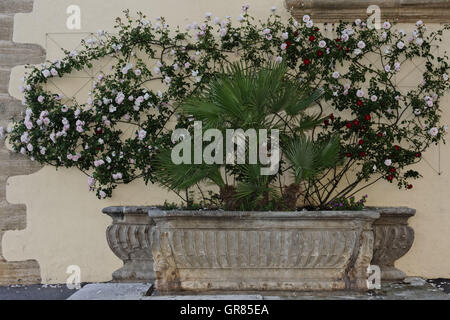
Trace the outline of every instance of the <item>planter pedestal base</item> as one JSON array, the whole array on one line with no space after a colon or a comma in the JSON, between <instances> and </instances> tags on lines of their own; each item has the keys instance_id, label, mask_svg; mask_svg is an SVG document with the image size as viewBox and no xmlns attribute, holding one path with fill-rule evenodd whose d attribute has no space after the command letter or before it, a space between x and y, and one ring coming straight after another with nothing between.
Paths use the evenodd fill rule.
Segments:
<instances>
[{"instance_id":1,"label":"planter pedestal base","mask_svg":"<svg viewBox=\"0 0 450 320\"><path fill-rule=\"evenodd\" d=\"M384 281L389 281L393 282L398 281L403 281L407 276L404 272L392 266L382 266L381 273L381 280Z\"/></svg>"},{"instance_id":2,"label":"planter pedestal base","mask_svg":"<svg viewBox=\"0 0 450 320\"><path fill-rule=\"evenodd\" d=\"M153 260L144 260L140 261L135 261L125 262L123 267L113 272L112 276L113 278L113 282L151 282L155 280L153 268Z\"/></svg>"}]
</instances>

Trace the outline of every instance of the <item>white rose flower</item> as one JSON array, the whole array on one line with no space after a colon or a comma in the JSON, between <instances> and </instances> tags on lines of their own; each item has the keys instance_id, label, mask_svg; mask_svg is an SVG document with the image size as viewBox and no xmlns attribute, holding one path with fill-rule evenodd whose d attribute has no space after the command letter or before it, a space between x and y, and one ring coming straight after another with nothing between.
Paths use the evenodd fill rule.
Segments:
<instances>
[{"instance_id":1,"label":"white rose flower","mask_svg":"<svg viewBox=\"0 0 450 320\"><path fill-rule=\"evenodd\" d=\"M334 79L338 79L340 77L340 73L336 71L336 72L333 73L332 76Z\"/></svg>"},{"instance_id":2,"label":"white rose flower","mask_svg":"<svg viewBox=\"0 0 450 320\"><path fill-rule=\"evenodd\" d=\"M318 44L320 48L325 48L326 46L326 41L322 40L318 42Z\"/></svg>"},{"instance_id":3,"label":"white rose flower","mask_svg":"<svg viewBox=\"0 0 450 320\"><path fill-rule=\"evenodd\" d=\"M357 48L363 49L367 46L366 45L364 41L359 41L357 45L359 47Z\"/></svg>"},{"instance_id":4,"label":"white rose flower","mask_svg":"<svg viewBox=\"0 0 450 320\"><path fill-rule=\"evenodd\" d=\"M140 130L138 133L138 139L142 141L146 136L147 134L148 133L144 130Z\"/></svg>"},{"instance_id":5,"label":"white rose flower","mask_svg":"<svg viewBox=\"0 0 450 320\"><path fill-rule=\"evenodd\" d=\"M405 46L404 42L400 41L397 43L397 48L401 50L401 48L402 50Z\"/></svg>"},{"instance_id":6,"label":"white rose flower","mask_svg":"<svg viewBox=\"0 0 450 320\"><path fill-rule=\"evenodd\" d=\"M439 131L436 127L434 127L430 129L429 132L430 135L433 136L433 137L438 135Z\"/></svg>"},{"instance_id":7,"label":"white rose flower","mask_svg":"<svg viewBox=\"0 0 450 320\"><path fill-rule=\"evenodd\" d=\"M361 89L357 91L357 96L360 98L364 97L365 94L363 90L362 91Z\"/></svg>"},{"instance_id":8,"label":"white rose flower","mask_svg":"<svg viewBox=\"0 0 450 320\"><path fill-rule=\"evenodd\" d=\"M289 39L288 38L288 32L284 32L283 34L282 32L282 38L285 40Z\"/></svg>"},{"instance_id":9,"label":"white rose flower","mask_svg":"<svg viewBox=\"0 0 450 320\"><path fill-rule=\"evenodd\" d=\"M387 30L391 28L391 23L387 21L383 23L383 28Z\"/></svg>"},{"instance_id":10,"label":"white rose flower","mask_svg":"<svg viewBox=\"0 0 450 320\"><path fill-rule=\"evenodd\" d=\"M304 15L303 18L303 20L305 23L311 20L310 16L308 15Z\"/></svg>"},{"instance_id":11,"label":"white rose flower","mask_svg":"<svg viewBox=\"0 0 450 320\"><path fill-rule=\"evenodd\" d=\"M372 95L371 97L371 101L374 102L375 102L379 99L378 98L376 95Z\"/></svg>"},{"instance_id":12,"label":"white rose flower","mask_svg":"<svg viewBox=\"0 0 450 320\"><path fill-rule=\"evenodd\" d=\"M219 32L219 33L221 37L225 37L226 36L228 31L227 28L221 28Z\"/></svg>"},{"instance_id":13,"label":"white rose flower","mask_svg":"<svg viewBox=\"0 0 450 320\"><path fill-rule=\"evenodd\" d=\"M390 159L386 159L384 162L385 165L387 166L391 166L392 164L392 160Z\"/></svg>"}]
</instances>

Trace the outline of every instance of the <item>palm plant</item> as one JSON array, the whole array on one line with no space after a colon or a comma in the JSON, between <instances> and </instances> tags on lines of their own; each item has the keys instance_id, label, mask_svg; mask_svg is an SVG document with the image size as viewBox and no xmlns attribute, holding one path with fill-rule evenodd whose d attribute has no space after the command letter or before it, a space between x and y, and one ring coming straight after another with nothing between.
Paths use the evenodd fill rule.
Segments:
<instances>
[{"instance_id":1,"label":"palm plant","mask_svg":"<svg viewBox=\"0 0 450 320\"><path fill-rule=\"evenodd\" d=\"M260 129L279 130L281 157L278 173L271 175L261 175L262 163L252 164L174 164L170 159L170 150L164 150L156 160L157 179L161 184L174 191L185 191L204 182L212 183L219 188L218 198L222 207L228 210L294 210L300 196L308 196L302 189L302 183L308 183L324 170L333 167L339 159L339 141L335 139L324 141L314 141L312 135L306 135L324 121L319 115L309 112L317 101L322 97L322 90L311 91L300 86L298 81L288 75L286 66L282 64L272 65L261 69L257 69L239 64L233 64L212 80L204 90L180 104L180 109L188 116L202 122L203 130L218 129L223 133L228 129L255 129L257 133ZM290 176L292 183L288 186L283 186L282 176Z\"/></svg>"}]
</instances>

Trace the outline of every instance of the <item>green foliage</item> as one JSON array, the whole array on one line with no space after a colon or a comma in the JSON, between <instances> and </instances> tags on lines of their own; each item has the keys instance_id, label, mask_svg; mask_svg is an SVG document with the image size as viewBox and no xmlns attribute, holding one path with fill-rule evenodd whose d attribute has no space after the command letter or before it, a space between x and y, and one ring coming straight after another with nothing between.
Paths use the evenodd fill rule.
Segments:
<instances>
[{"instance_id":1,"label":"green foliage","mask_svg":"<svg viewBox=\"0 0 450 320\"><path fill-rule=\"evenodd\" d=\"M328 205L328 209L333 210L361 210L363 209L368 197L369 196L365 195L358 201L356 201L354 196L348 197L350 198L342 197L333 199Z\"/></svg>"},{"instance_id":2,"label":"green foliage","mask_svg":"<svg viewBox=\"0 0 450 320\"><path fill-rule=\"evenodd\" d=\"M69 52L59 61L49 61L39 66L28 66L22 89L26 106L25 119L17 117L7 137L14 150L42 164L62 168L76 168L88 175L88 187L100 198L110 197L117 185L141 179L146 183L167 180L168 186L181 196L179 190L207 180L221 186L220 195L205 196L210 204L225 200L233 209L242 207L242 198L234 201L237 190L249 194L252 186L246 185L246 171L239 167L222 166L219 172L237 179L236 187L229 181L220 182L216 167L184 172L186 180L169 179L169 173L181 177L183 167L168 169L168 173L159 172L161 150L169 150L173 145L171 139L173 128L191 128L190 116L203 120L204 128L276 128L281 130L281 146L285 153L279 174L264 181L255 182L254 203L245 207L274 207L293 208L297 199L304 208L326 207L333 198L347 197L379 180L397 184L401 188L411 189L410 180L421 177L420 173L409 168L422 160L422 155L431 145L443 142L448 127L441 123L442 98L450 88L448 53L435 53L433 48L448 36L449 25L431 32L420 22L409 35L389 24L381 30L372 29L363 23L338 23L333 31L318 29L307 15L300 23L291 18L285 22L275 13L262 21L256 21L246 10L237 26L229 17L214 24L209 16L203 23L190 23L186 31L168 26L164 18L152 22L142 12L133 18L127 10L124 18L118 18L114 34L102 32L82 43L82 50ZM111 71L98 74L88 101L77 101L50 91L46 84L54 77L63 78L77 70L96 70L103 59L112 59ZM415 85L400 89L397 80L404 77L404 71L415 65L424 67ZM291 171L299 184L282 186L280 175ZM275 183L279 185L279 203L271 202L275 197L271 189ZM340 141L339 162L333 166L337 150L335 141ZM299 154L302 147L312 154ZM234 60L241 61L237 66L229 63ZM347 177L349 172L355 173L352 180ZM5 133L0 127L0 138Z\"/></svg>"},{"instance_id":3,"label":"green foliage","mask_svg":"<svg viewBox=\"0 0 450 320\"><path fill-rule=\"evenodd\" d=\"M326 168L331 168L339 161L340 140L336 138L325 141L315 141L305 137L303 116L308 123L312 120L305 113L322 95L322 90L317 90L309 97L293 78L288 76L285 64L274 64L261 68L250 67L242 64L233 64L222 73L215 76L205 87L203 91L189 98L185 103L181 103L180 108L190 117L203 123L203 130L217 128L223 131L227 129L277 129L285 142L281 144L286 150L286 156L290 166L285 171L294 171L295 183L299 185L302 181L313 179ZM164 186L177 190L186 190L205 180L215 183L221 191L232 190L232 194L227 196L219 195L225 208L240 210L256 210L283 209L283 193L275 185L281 174L269 175L261 175L262 163L252 164L222 165L226 176L224 181L235 181L234 186L226 185L221 177L220 165L186 164L175 165L171 159L171 148L160 153L156 165L158 181Z\"/></svg>"}]
</instances>

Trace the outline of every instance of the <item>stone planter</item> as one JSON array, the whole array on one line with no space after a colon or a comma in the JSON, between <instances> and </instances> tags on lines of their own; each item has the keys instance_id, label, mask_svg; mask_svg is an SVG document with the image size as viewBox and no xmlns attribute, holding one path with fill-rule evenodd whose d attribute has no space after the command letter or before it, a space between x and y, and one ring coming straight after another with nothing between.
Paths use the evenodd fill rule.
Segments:
<instances>
[{"instance_id":1,"label":"stone planter","mask_svg":"<svg viewBox=\"0 0 450 320\"><path fill-rule=\"evenodd\" d=\"M374 237L372 229L372 222L380 217L378 212L371 211L335 212L326 211L316 212L272 212L170 211L150 210L149 215L156 223L152 238L153 255L155 260L156 284L157 290L163 293L185 291L276 291L347 290L367 290L367 269L372 259Z\"/></svg>"},{"instance_id":2,"label":"stone planter","mask_svg":"<svg viewBox=\"0 0 450 320\"><path fill-rule=\"evenodd\" d=\"M416 210L403 207L377 207L379 208L369 208L380 213L380 218L374 222L374 234L375 238L373 258L371 264L380 266L381 272L381 281L401 281L406 277L406 273L394 267L394 262L407 253L413 244L414 238L414 230L408 226L408 219L415 215Z\"/></svg>"},{"instance_id":3,"label":"stone planter","mask_svg":"<svg viewBox=\"0 0 450 320\"><path fill-rule=\"evenodd\" d=\"M124 266L113 273L113 281L120 282L152 282L155 278L153 268L153 261L151 249L151 231L153 227L152 221L148 215L149 207L111 207L103 209L103 212L113 218L112 224L107 229L106 236L109 245L114 254L123 261Z\"/></svg>"}]
</instances>

